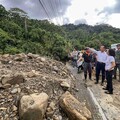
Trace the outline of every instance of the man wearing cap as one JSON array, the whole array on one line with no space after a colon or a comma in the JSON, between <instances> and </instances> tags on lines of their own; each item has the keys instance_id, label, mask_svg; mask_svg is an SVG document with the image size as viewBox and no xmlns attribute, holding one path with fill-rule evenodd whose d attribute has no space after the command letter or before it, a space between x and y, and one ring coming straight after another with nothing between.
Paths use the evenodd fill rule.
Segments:
<instances>
[{"instance_id":1,"label":"man wearing cap","mask_svg":"<svg viewBox=\"0 0 120 120\"><path fill-rule=\"evenodd\" d=\"M91 65L92 59L92 55L90 50L88 49L90 48L86 48L85 51L85 53L83 53L82 57L84 60L84 72L85 82L87 79L87 71L89 74L89 79L92 80L92 63Z\"/></svg>"},{"instance_id":2,"label":"man wearing cap","mask_svg":"<svg viewBox=\"0 0 120 120\"><path fill-rule=\"evenodd\" d=\"M103 46L100 46L100 51L97 51L93 49L89 49L93 52L96 53L96 57L97 61L96 66L96 80L95 84L98 84L99 82L99 78L101 70L102 72L102 80L101 85L103 85L105 78L105 63L107 59L107 53L104 51L106 51L105 46L101 45Z\"/></svg>"},{"instance_id":3,"label":"man wearing cap","mask_svg":"<svg viewBox=\"0 0 120 120\"><path fill-rule=\"evenodd\" d=\"M119 83L120 81L120 44L117 45L117 50L115 54L115 60L116 64L114 72L114 79L116 79L116 73L118 68L119 72Z\"/></svg>"}]
</instances>

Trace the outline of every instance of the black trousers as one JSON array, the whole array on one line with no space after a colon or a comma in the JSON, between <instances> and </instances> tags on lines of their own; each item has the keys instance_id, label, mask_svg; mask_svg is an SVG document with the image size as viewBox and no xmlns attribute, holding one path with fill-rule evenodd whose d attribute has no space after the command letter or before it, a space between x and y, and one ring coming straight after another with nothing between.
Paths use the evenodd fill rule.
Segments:
<instances>
[{"instance_id":1,"label":"black trousers","mask_svg":"<svg viewBox=\"0 0 120 120\"><path fill-rule=\"evenodd\" d=\"M106 88L111 94L113 91L113 87L112 80L113 70L111 71L106 71L106 76L107 84Z\"/></svg>"},{"instance_id":2,"label":"black trousers","mask_svg":"<svg viewBox=\"0 0 120 120\"><path fill-rule=\"evenodd\" d=\"M92 64L90 63L84 62L84 68L83 66L84 70L84 76L86 80L87 78L87 73L89 73L89 79L91 79L92 75Z\"/></svg>"},{"instance_id":3,"label":"black trousers","mask_svg":"<svg viewBox=\"0 0 120 120\"><path fill-rule=\"evenodd\" d=\"M96 82L100 82L99 81L100 72L102 71L102 84L104 82L105 78L105 63L103 63L97 62L96 67Z\"/></svg>"}]
</instances>

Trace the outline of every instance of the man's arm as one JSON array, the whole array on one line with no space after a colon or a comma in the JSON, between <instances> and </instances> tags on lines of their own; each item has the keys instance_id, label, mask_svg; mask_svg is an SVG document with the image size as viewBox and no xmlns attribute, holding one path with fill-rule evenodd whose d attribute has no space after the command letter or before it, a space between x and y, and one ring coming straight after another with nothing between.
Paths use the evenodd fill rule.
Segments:
<instances>
[{"instance_id":1,"label":"man's arm","mask_svg":"<svg viewBox=\"0 0 120 120\"><path fill-rule=\"evenodd\" d=\"M89 48L91 52L95 53L96 55L98 52L98 51L92 48Z\"/></svg>"}]
</instances>

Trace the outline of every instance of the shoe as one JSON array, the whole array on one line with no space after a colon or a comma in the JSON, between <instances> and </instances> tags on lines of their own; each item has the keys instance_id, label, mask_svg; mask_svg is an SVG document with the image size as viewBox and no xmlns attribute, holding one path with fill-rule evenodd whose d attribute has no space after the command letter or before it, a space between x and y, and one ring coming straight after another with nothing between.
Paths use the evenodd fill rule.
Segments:
<instances>
[{"instance_id":1,"label":"shoe","mask_svg":"<svg viewBox=\"0 0 120 120\"><path fill-rule=\"evenodd\" d=\"M89 80L93 81L90 77Z\"/></svg>"},{"instance_id":2,"label":"shoe","mask_svg":"<svg viewBox=\"0 0 120 120\"><path fill-rule=\"evenodd\" d=\"M105 91L105 94L113 94L113 92Z\"/></svg>"},{"instance_id":3,"label":"shoe","mask_svg":"<svg viewBox=\"0 0 120 120\"><path fill-rule=\"evenodd\" d=\"M95 84L98 84L98 82L95 82Z\"/></svg>"},{"instance_id":4,"label":"shoe","mask_svg":"<svg viewBox=\"0 0 120 120\"><path fill-rule=\"evenodd\" d=\"M103 90L109 90L107 88L103 88Z\"/></svg>"}]
</instances>

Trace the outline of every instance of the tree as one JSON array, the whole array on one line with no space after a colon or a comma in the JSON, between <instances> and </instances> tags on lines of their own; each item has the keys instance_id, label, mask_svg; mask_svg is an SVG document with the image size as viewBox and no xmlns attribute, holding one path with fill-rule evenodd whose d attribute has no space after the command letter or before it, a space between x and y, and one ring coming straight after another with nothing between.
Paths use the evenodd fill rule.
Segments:
<instances>
[{"instance_id":1,"label":"tree","mask_svg":"<svg viewBox=\"0 0 120 120\"><path fill-rule=\"evenodd\" d=\"M6 47L10 45L14 44L14 40L4 31L1 29L0 30L0 49L4 55Z\"/></svg>"},{"instance_id":2,"label":"tree","mask_svg":"<svg viewBox=\"0 0 120 120\"><path fill-rule=\"evenodd\" d=\"M34 28L36 29L32 29L29 34L30 39L33 41L35 41L43 43L44 39L43 41L43 38L46 33L46 31L39 28Z\"/></svg>"},{"instance_id":3,"label":"tree","mask_svg":"<svg viewBox=\"0 0 120 120\"><path fill-rule=\"evenodd\" d=\"M2 19L6 17L8 13L5 8L4 6L0 5L0 19Z\"/></svg>"}]
</instances>

